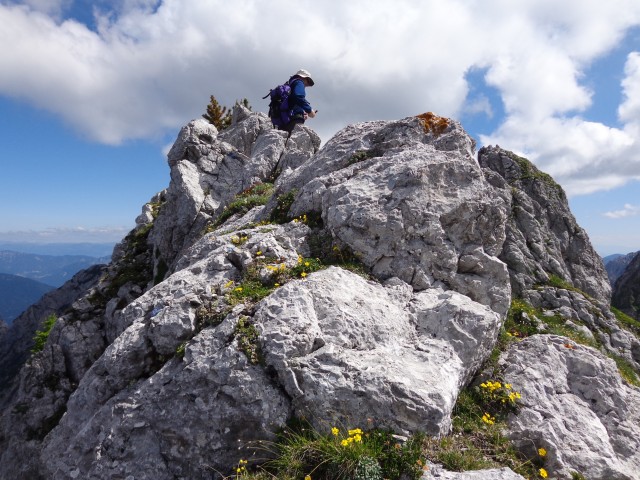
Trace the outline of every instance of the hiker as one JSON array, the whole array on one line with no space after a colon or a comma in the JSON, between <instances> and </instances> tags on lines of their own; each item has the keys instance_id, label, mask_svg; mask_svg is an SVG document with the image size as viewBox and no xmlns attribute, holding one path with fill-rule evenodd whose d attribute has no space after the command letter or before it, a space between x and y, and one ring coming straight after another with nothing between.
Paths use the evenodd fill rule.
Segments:
<instances>
[{"instance_id":1,"label":"hiker","mask_svg":"<svg viewBox=\"0 0 640 480\"><path fill-rule=\"evenodd\" d=\"M308 71L301 69L289 79L289 84L291 88L291 93L289 97L289 106L292 110L293 114L290 121L285 125L280 128L291 133L297 124L304 124L307 118L315 118L317 111L313 110L306 98L306 92L305 87L310 87L315 84Z\"/></svg>"}]
</instances>

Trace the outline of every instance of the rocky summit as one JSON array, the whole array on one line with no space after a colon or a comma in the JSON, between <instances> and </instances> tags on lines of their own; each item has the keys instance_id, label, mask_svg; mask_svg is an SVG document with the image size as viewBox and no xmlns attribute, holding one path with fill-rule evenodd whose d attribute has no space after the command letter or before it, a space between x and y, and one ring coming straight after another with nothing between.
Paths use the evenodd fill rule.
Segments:
<instances>
[{"instance_id":1,"label":"rocky summit","mask_svg":"<svg viewBox=\"0 0 640 480\"><path fill-rule=\"evenodd\" d=\"M394 121L374 121L347 126L324 144L309 127L297 127L291 136L273 129L267 116L236 105L231 126L221 132L203 119L184 126L168 156L171 184L144 205L134 230L115 248L111 263L75 280L72 299L68 292L50 331L34 320L37 307L0 332L0 352L13 359L0 395L0 479L105 479L142 480L235 478L240 459L249 459L249 468L261 462L255 445L271 444L291 421L303 419L318 432L327 433L333 425L391 432L401 441L418 433L426 435L422 478L481 479L553 478L640 479L640 343L634 330L610 310L611 289L602 262L572 215L562 188L527 160L494 145L475 152L475 144L458 122L429 113ZM477 416L478 429L497 428L513 453L510 461L487 452L487 469L457 467L437 453L446 441L466 438L459 419L470 399L489 400ZM36 349L30 339L36 330L43 343ZM7 345L19 332L20 344Z\"/></svg>"}]
</instances>

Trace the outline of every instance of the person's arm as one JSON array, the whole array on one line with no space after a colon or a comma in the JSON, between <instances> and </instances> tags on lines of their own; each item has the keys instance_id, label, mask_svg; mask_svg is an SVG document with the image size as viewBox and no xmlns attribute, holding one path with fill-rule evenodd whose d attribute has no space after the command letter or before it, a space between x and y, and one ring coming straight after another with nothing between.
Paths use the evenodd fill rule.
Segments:
<instances>
[{"instance_id":1,"label":"person's arm","mask_svg":"<svg viewBox=\"0 0 640 480\"><path fill-rule=\"evenodd\" d=\"M313 110L310 104L306 99L306 93L304 83L298 79L293 84L293 89L292 94L295 98L295 103L303 109L306 114L313 113Z\"/></svg>"}]
</instances>

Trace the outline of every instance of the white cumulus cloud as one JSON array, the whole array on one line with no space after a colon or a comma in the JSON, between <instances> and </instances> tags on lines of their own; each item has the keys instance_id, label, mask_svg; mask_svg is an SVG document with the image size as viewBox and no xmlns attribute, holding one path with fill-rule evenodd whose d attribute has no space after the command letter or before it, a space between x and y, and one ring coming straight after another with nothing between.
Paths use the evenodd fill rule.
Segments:
<instances>
[{"instance_id":1,"label":"white cumulus cloud","mask_svg":"<svg viewBox=\"0 0 640 480\"><path fill-rule=\"evenodd\" d=\"M400 118L427 111L454 117L476 113L491 119L496 109L485 95L472 94L464 75L474 69L483 69L487 86L496 89L506 113L495 131L481 139L527 155L574 195L615 187L639 176L640 61L637 53L630 52L621 88L625 98L619 108L621 127L583 118L583 113L592 106L593 91L584 77L590 65L619 45L631 28L640 26L640 3L636 0L525 0L518 2L445 0L439 1L299 0L294 8L285 0L262 2L255 0L124 0L95 2L93 28L71 19L72 0L0 1L0 44L11 47L0 49L0 94L22 99L59 116L88 138L109 144L156 136L175 129L203 113L211 93L226 106L246 96L256 110L266 111L266 102L260 98L273 86L284 81L301 66L310 70L317 82L308 97L321 114L309 124L324 138L353 121Z\"/></svg>"},{"instance_id":2,"label":"white cumulus cloud","mask_svg":"<svg viewBox=\"0 0 640 480\"><path fill-rule=\"evenodd\" d=\"M640 215L640 206L628 204L625 204L623 209L607 212L606 211L603 215L609 218L613 218L613 219L629 217Z\"/></svg>"}]
</instances>

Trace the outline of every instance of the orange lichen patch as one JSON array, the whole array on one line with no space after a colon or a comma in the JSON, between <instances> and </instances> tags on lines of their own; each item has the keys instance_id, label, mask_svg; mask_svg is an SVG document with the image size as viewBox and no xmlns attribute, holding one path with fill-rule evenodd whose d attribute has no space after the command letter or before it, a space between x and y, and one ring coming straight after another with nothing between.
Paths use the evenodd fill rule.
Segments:
<instances>
[{"instance_id":1,"label":"orange lichen patch","mask_svg":"<svg viewBox=\"0 0 640 480\"><path fill-rule=\"evenodd\" d=\"M422 122L425 129L426 133L432 133L436 136L441 135L447 129L449 125L449 119L442 117L438 116L431 112L427 112L416 116Z\"/></svg>"}]
</instances>

